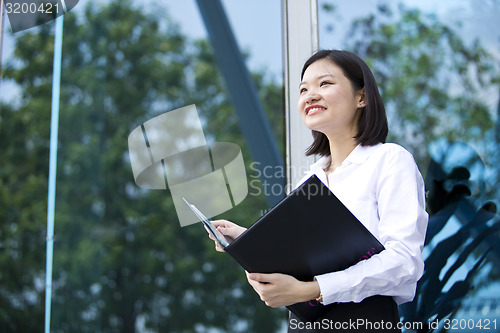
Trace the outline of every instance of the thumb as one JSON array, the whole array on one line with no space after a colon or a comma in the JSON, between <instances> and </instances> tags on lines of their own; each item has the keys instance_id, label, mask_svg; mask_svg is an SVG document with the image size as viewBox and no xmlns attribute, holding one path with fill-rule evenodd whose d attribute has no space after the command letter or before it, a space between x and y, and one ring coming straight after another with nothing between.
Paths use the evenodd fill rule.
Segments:
<instances>
[{"instance_id":1,"label":"thumb","mask_svg":"<svg viewBox=\"0 0 500 333\"><path fill-rule=\"evenodd\" d=\"M262 283L270 283L272 279L271 277L272 274L253 273L252 273L249 273L248 276L249 279Z\"/></svg>"},{"instance_id":2,"label":"thumb","mask_svg":"<svg viewBox=\"0 0 500 333\"><path fill-rule=\"evenodd\" d=\"M217 229L222 235L227 236L233 239L236 239L239 235L237 228L233 227L224 227L218 226Z\"/></svg>"}]
</instances>

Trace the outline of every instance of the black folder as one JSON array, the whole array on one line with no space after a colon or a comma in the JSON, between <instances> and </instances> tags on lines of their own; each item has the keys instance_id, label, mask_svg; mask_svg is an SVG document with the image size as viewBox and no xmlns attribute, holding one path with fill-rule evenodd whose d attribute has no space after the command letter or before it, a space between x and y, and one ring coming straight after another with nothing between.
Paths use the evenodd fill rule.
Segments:
<instances>
[{"instance_id":1,"label":"black folder","mask_svg":"<svg viewBox=\"0 0 500 333\"><path fill-rule=\"evenodd\" d=\"M282 273L291 275L302 281L312 281L316 275L343 270L383 250L383 246L319 179L314 174L264 215L241 235L226 247L225 251L235 258L243 268L249 272L262 273ZM303 321L315 321L329 308L313 300L310 302L298 303L287 307Z\"/></svg>"},{"instance_id":2,"label":"black folder","mask_svg":"<svg viewBox=\"0 0 500 333\"><path fill-rule=\"evenodd\" d=\"M257 273L282 273L290 275L302 281L312 281L316 275L343 270L382 251L384 247L319 179L314 174L271 209L241 235L223 248L247 271ZM308 302L294 304L286 307L303 321L315 321L330 308L313 300Z\"/></svg>"}]
</instances>

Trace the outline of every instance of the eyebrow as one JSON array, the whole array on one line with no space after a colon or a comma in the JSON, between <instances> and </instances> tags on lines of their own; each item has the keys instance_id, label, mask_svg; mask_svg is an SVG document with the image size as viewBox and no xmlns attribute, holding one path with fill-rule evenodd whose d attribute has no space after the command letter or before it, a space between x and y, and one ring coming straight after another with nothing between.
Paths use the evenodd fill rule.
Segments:
<instances>
[{"instance_id":1,"label":"eyebrow","mask_svg":"<svg viewBox=\"0 0 500 333\"><path fill-rule=\"evenodd\" d=\"M321 79L326 77L330 77L334 78L335 76L333 74L327 73L329 74L324 74L317 77L316 80L321 80ZM299 85L299 87L306 83L307 82L302 81Z\"/></svg>"}]
</instances>

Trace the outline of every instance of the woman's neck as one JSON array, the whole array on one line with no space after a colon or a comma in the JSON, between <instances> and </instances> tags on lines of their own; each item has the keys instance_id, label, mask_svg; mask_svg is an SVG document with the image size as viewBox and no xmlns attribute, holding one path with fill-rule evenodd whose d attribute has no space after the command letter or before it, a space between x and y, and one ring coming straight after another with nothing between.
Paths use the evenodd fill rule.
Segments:
<instances>
[{"instance_id":1,"label":"woman's neck","mask_svg":"<svg viewBox=\"0 0 500 333\"><path fill-rule=\"evenodd\" d=\"M346 140L329 140L330 148L330 154L331 160L330 164L325 171L329 173L333 172L337 167L341 166L344 161L350 153L354 150L357 145L355 138L350 138Z\"/></svg>"}]
</instances>

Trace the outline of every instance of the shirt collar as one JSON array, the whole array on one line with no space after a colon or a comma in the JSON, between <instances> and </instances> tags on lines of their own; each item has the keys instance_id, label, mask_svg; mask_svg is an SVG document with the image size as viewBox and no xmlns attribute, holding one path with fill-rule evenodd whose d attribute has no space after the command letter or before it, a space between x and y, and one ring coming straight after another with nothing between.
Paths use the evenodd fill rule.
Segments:
<instances>
[{"instance_id":1,"label":"shirt collar","mask_svg":"<svg viewBox=\"0 0 500 333\"><path fill-rule=\"evenodd\" d=\"M372 154L374 150L376 150L379 145L382 145L382 143L378 143L377 145L373 146L363 146L359 144L348 156L344 162L345 163L361 164Z\"/></svg>"},{"instance_id":2,"label":"shirt collar","mask_svg":"<svg viewBox=\"0 0 500 333\"><path fill-rule=\"evenodd\" d=\"M344 161L342 165L355 164L362 164L371 154L379 145L383 145L380 143L374 146L364 146L359 144L355 148L347 157ZM330 163L330 156L323 156L317 161L311 165L311 171L313 172L317 171L322 170Z\"/></svg>"}]
</instances>

